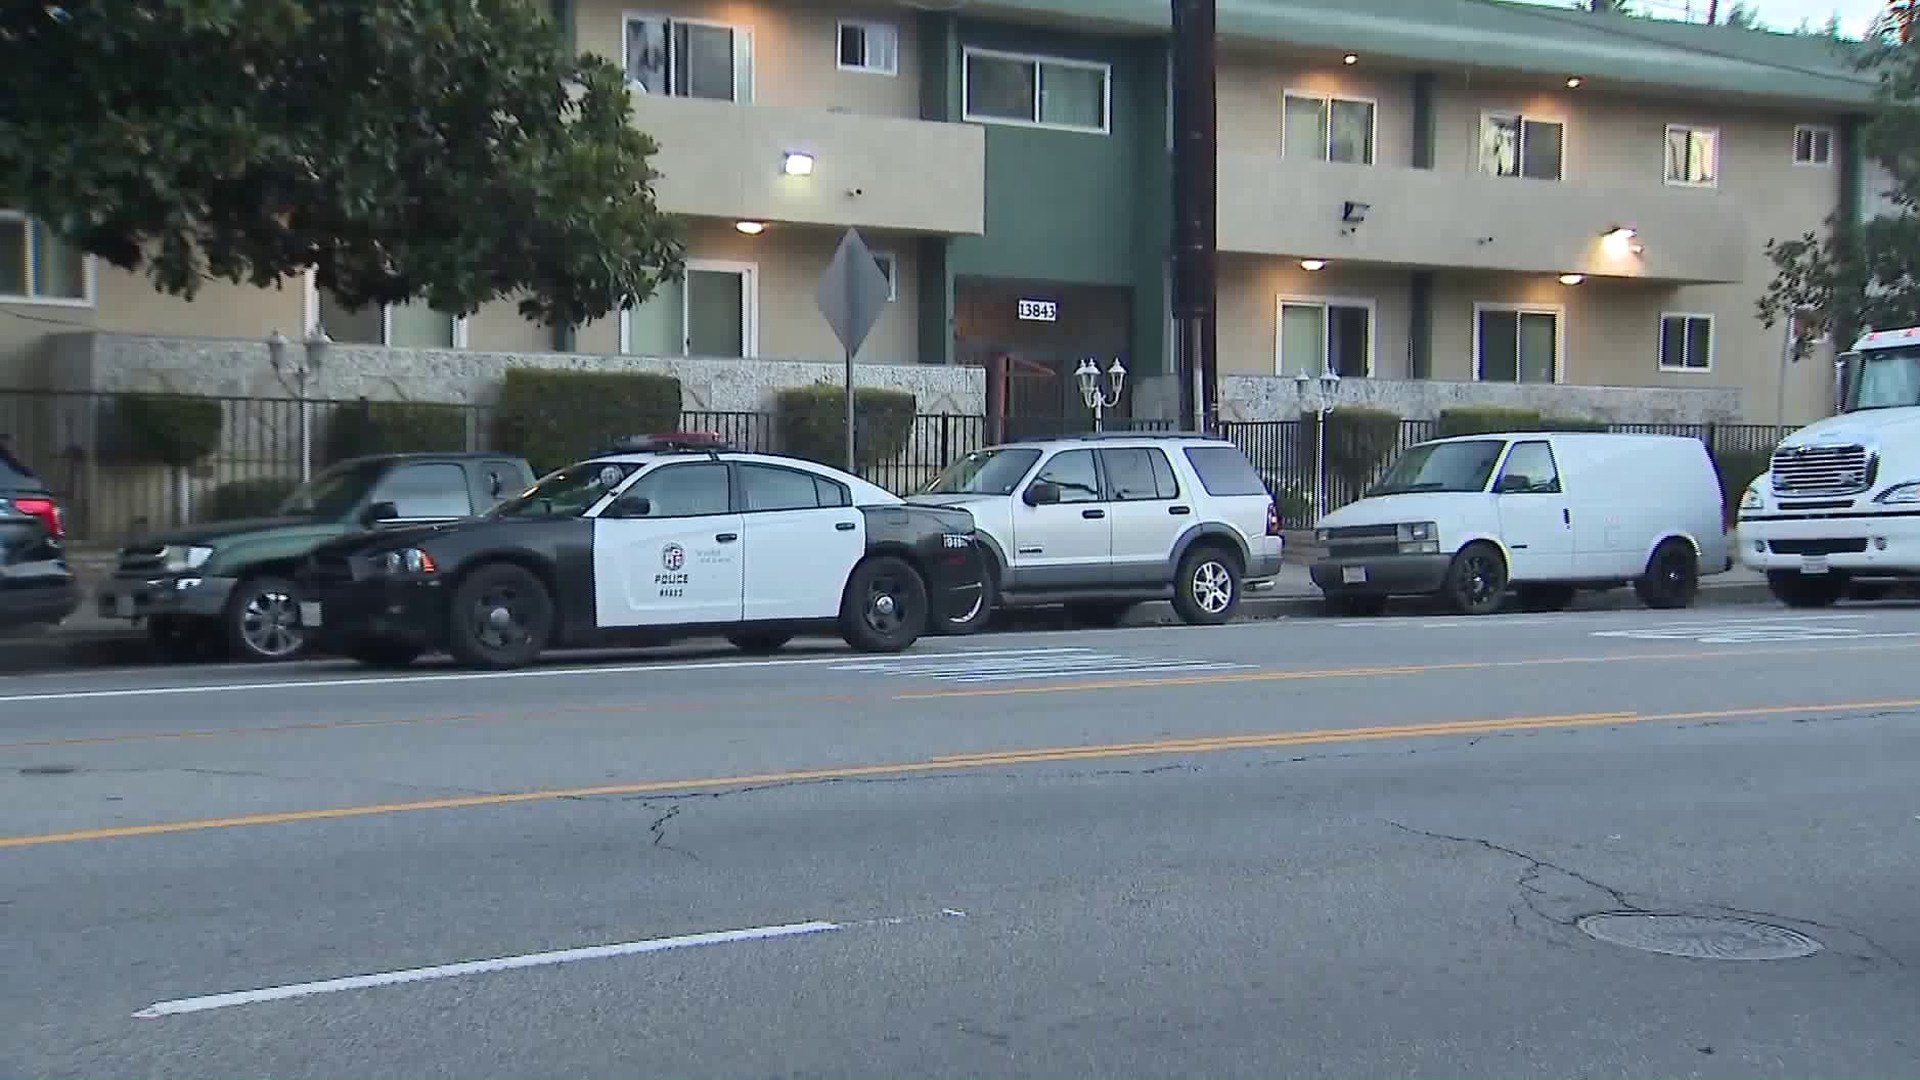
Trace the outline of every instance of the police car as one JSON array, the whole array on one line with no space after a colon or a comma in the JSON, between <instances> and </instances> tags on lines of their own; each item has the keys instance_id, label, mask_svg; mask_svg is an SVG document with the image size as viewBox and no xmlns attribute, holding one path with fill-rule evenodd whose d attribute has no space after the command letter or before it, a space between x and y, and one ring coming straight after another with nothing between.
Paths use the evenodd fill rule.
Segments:
<instances>
[{"instance_id":1,"label":"police car","mask_svg":"<svg viewBox=\"0 0 1920 1080\"><path fill-rule=\"evenodd\" d=\"M382 666L405 665L428 651L446 651L466 665L498 669L525 665L547 648L660 644L685 637L722 636L745 651L773 651L804 630L831 629L859 651L896 652L911 646L929 627L965 626L982 599L982 567L972 517L965 511L912 505L853 475L802 459L733 451L713 436L679 434L627 440L602 455L556 471L476 519L341 538L315 550L299 572L300 620L325 650Z\"/></svg>"}]
</instances>

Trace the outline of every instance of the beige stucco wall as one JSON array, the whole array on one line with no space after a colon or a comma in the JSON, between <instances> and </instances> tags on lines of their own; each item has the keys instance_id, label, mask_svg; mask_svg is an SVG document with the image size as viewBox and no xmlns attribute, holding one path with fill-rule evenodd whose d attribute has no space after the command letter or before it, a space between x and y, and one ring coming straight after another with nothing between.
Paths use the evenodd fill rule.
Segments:
<instances>
[{"instance_id":1,"label":"beige stucco wall","mask_svg":"<svg viewBox=\"0 0 1920 1080\"><path fill-rule=\"evenodd\" d=\"M1389 268L1332 265L1313 274L1300 268L1297 260L1223 255L1219 263L1217 336L1222 374L1268 375L1297 373L1301 365L1289 356L1285 373L1276 371L1279 300L1369 301L1374 305L1373 372L1375 378L1406 378L1410 286L1407 273Z\"/></svg>"},{"instance_id":2,"label":"beige stucco wall","mask_svg":"<svg viewBox=\"0 0 1920 1080\"><path fill-rule=\"evenodd\" d=\"M751 32L754 103L836 108L859 114L919 118L920 87L916 30L910 7L837 7L743 3L736 0L635 0L631 3L580 3L574 19L579 48L620 62L623 55L623 28L625 15L678 16L726 24ZM837 64L837 22L840 18L894 25L899 35L898 75L840 71Z\"/></svg>"},{"instance_id":3,"label":"beige stucco wall","mask_svg":"<svg viewBox=\"0 0 1920 1080\"><path fill-rule=\"evenodd\" d=\"M841 238L842 230L773 224L758 236L745 236L724 222L696 221L689 225L689 261L711 260L752 265L757 272L758 356L764 359L838 360L844 352L816 305L815 292ZM862 238L876 253L892 253L898 275L895 301L887 305L857 356L862 363L912 363L917 361L917 275L911 242L908 237L863 231ZM610 317L579 329L577 349L591 353L618 352L618 322Z\"/></svg>"}]
</instances>

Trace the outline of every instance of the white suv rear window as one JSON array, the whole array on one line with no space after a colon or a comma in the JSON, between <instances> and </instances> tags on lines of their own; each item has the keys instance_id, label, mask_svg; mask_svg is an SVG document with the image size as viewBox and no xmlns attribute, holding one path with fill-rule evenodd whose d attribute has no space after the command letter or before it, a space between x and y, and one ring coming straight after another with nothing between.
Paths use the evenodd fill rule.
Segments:
<instances>
[{"instance_id":1,"label":"white suv rear window","mask_svg":"<svg viewBox=\"0 0 1920 1080\"><path fill-rule=\"evenodd\" d=\"M1233 447L1188 447L1185 454L1208 493L1215 497L1263 495L1268 494L1266 487L1258 475L1239 450Z\"/></svg>"}]
</instances>

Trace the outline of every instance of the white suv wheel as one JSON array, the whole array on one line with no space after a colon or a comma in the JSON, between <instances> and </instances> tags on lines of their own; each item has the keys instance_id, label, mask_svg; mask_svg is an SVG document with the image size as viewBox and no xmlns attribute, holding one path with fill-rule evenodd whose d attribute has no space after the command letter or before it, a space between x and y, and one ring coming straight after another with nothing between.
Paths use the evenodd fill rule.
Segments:
<instances>
[{"instance_id":1,"label":"white suv wheel","mask_svg":"<svg viewBox=\"0 0 1920 1080\"><path fill-rule=\"evenodd\" d=\"M1231 604L1235 589L1235 584L1230 570L1216 559L1210 559L1197 566L1194 575L1194 598L1199 607L1210 615L1217 615L1225 611Z\"/></svg>"}]
</instances>

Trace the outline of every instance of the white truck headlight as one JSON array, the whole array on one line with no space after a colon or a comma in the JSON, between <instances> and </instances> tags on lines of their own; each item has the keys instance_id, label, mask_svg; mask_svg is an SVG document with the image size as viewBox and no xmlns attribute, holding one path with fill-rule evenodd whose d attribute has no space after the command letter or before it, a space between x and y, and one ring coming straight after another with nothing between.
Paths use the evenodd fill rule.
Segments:
<instances>
[{"instance_id":1,"label":"white truck headlight","mask_svg":"<svg viewBox=\"0 0 1920 1080\"><path fill-rule=\"evenodd\" d=\"M214 552L213 548L205 546L173 545L164 548L162 552L162 563L167 571L177 573L197 569L209 560Z\"/></svg>"},{"instance_id":2,"label":"white truck headlight","mask_svg":"<svg viewBox=\"0 0 1920 1080\"><path fill-rule=\"evenodd\" d=\"M1881 504L1911 504L1920 503L1920 481L1911 481L1891 486L1875 497L1874 502Z\"/></svg>"},{"instance_id":3,"label":"white truck headlight","mask_svg":"<svg viewBox=\"0 0 1920 1080\"><path fill-rule=\"evenodd\" d=\"M1762 509L1764 505L1764 499L1759 481L1755 481L1744 493L1739 505L1740 510Z\"/></svg>"}]
</instances>

